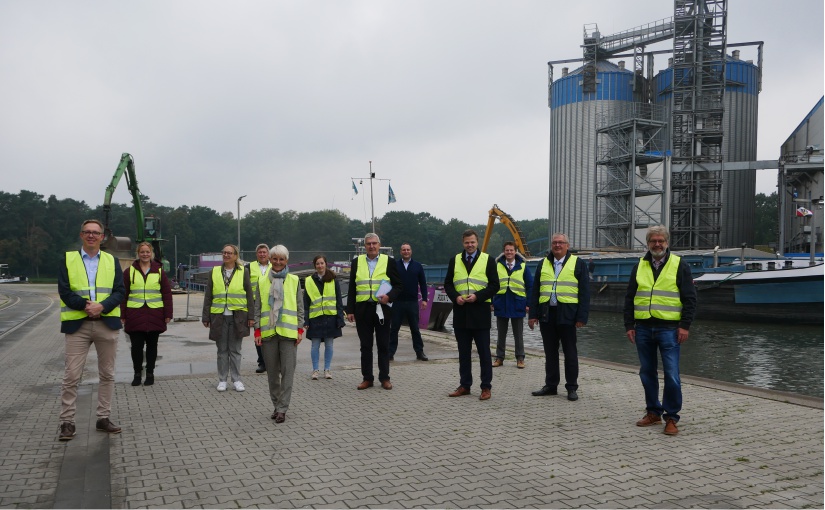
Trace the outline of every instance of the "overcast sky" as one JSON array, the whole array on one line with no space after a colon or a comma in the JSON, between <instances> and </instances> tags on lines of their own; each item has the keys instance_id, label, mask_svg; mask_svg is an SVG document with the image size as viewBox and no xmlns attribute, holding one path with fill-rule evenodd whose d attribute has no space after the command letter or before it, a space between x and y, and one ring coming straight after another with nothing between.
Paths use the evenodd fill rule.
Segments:
<instances>
[{"instance_id":1,"label":"overcast sky","mask_svg":"<svg viewBox=\"0 0 825 510\"><path fill-rule=\"evenodd\" d=\"M517 220L547 217L548 153L547 61L581 57L582 25L594 23L606 35L672 16L672 2L660 0L503 1L464 0L140 1L65 1L5 0L0 3L0 161L0 190L16 194L23 189L99 205L123 151L134 155L140 191L165 206L202 205L235 214L238 196L245 195L240 214L263 208L304 211L334 208L365 222L370 218L369 182L356 179L360 194L353 195L351 179L369 176L369 160L378 179L390 179L398 202L387 204L387 181L374 181L376 216L395 210L426 211L446 221L452 218L482 224L494 202ZM758 159L777 159L780 146L823 95L823 0L728 0L728 43L764 41L764 76L759 108ZM759 172L757 193L775 190L775 171ZM122 181L113 201L125 203L131 199ZM755 47L741 48L741 59L757 59ZM656 69L666 66L667 56L659 55ZM668 49L671 41L647 49Z\"/></svg>"}]
</instances>

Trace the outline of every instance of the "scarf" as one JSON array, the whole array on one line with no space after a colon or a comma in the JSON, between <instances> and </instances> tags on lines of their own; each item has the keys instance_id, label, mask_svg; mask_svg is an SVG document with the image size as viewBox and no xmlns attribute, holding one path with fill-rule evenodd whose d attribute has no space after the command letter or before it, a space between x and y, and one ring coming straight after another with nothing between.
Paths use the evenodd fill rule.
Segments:
<instances>
[{"instance_id":1,"label":"scarf","mask_svg":"<svg viewBox=\"0 0 825 510\"><path fill-rule=\"evenodd\" d=\"M269 271L268 276L271 284L269 294L270 316L270 320L269 324L274 327L280 317L283 310L284 299L283 288L284 280L290 269L286 266L284 269L278 272L271 270Z\"/></svg>"}]
</instances>

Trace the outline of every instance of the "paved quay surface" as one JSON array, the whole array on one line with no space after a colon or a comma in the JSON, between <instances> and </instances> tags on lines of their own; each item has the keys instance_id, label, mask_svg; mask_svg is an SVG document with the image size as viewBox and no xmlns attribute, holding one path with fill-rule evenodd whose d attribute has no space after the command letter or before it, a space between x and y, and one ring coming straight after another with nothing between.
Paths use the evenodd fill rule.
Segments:
<instances>
[{"instance_id":1,"label":"paved quay surface","mask_svg":"<svg viewBox=\"0 0 825 510\"><path fill-rule=\"evenodd\" d=\"M823 508L823 401L685 378L683 413L678 437L664 436L661 427L639 428L634 425L644 412L643 392L634 367L584 360L581 365L579 401L529 395L543 383L543 359L538 352L527 357L527 368L519 371L510 357L494 374L491 401L479 402L477 383L470 397L447 398L458 383L457 353L450 336L426 334L427 362L416 362L408 335L404 334L390 374L395 389L354 389L361 380L357 337L352 326L336 341L332 380L310 381L309 341L300 344L294 392L286 423L274 424L265 375L256 375L252 340L244 344L244 392L216 392L215 348L200 322L174 322L161 340L155 386L132 388L128 338L121 334L112 418L124 431L112 437L95 431L96 359L91 351L79 398L77 438L66 443L57 442L60 385L63 369L63 336L59 333L56 289L32 285L0 290L15 307L32 307L31 319L0 334L0 367L7 383L0 397L0 452L0 507L7 508L192 508L217 507L408 508L412 507L555 508ZM186 295L175 297L175 317L184 318ZM191 295L190 315L200 316L200 296Z\"/></svg>"}]
</instances>

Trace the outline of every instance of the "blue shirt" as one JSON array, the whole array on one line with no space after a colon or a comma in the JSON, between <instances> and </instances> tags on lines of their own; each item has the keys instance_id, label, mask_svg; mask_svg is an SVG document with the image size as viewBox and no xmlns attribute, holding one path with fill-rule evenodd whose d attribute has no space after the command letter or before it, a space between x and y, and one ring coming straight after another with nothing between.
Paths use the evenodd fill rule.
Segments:
<instances>
[{"instance_id":1,"label":"blue shirt","mask_svg":"<svg viewBox=\"0 0 825 510\"><path fill-rule=\"evenodd\" d=\"M96 288L95 284L96 280L96 275L100 260L100 251L95 256L91 256L85 252L85 250L81 248L81 256L85 267L90 288L90 301L96 301Z\"/></svg>"}]
</instances>

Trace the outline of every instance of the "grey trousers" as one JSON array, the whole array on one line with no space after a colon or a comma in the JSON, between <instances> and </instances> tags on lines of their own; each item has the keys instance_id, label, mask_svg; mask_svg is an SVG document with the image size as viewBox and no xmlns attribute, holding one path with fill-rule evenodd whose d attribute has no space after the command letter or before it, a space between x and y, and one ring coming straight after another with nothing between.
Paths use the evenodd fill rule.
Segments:
<instances>
[{"instance_id":1,"label":"grey trousers","mask_svg":"<svg viewBox=\"0 0 825 510\"><path fill-rule=\"evenodd\" d=\"M241 381L240 369L242 360L241 349L243 339L235 338L233 318L230 316L226 316L224 322L221 337L216 343L217 347L217 368L220 382L226 382L231 371L232 380L236 382Z\"/></svg>"},{"instance_id":2,"label":"grey trousers","mask_svg":"<svg viewBox=\"0 0 825 510\"><path fill-rule=\"evenodd\" d=\"M525 356L523 333L524 318L512 318L496 317L497 321L497 328L498 336L497 340L496 359L504 360L506 351L505 350L508 327L508 323L512 322L512 327L515 344L515 356L517 360L524 360Z\"/></svg>"},{"instance_id":3,"label":"grey trousers","mask_svg":"<svg viewBox=\"0 0 825 510\"><path fill-rule=\"evenodd\" d=\"M262 339L262 351L264 362L266 367L271 400L276 412L286 413L290 403L297 358L297 346L295 340L276 335L272 337Z\"/></svg>"}]
</instances>

